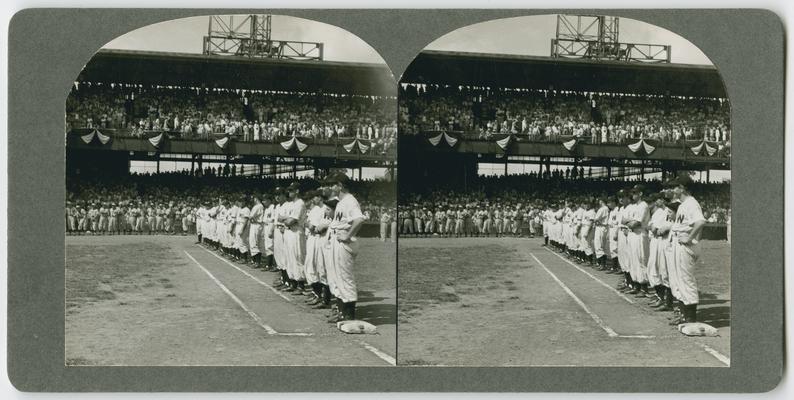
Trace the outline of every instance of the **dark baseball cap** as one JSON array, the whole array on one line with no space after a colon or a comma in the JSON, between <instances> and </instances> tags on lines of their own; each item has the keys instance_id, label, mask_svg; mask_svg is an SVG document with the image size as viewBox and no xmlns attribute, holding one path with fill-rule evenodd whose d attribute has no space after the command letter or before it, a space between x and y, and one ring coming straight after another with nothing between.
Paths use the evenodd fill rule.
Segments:
<instances>
[{"instance_id":1,"label":"dark baseball cap","mask_svg":"<svg viewBox=\"0 0 794 400\"><path fill-rule=\"evenodd\" d=\"M349 177L345 174L341 172L333 172L327 176L323 182L323 183L327 185L331 185L339 183L345 183L349 181Z\"/></svg>"}]
</instances>

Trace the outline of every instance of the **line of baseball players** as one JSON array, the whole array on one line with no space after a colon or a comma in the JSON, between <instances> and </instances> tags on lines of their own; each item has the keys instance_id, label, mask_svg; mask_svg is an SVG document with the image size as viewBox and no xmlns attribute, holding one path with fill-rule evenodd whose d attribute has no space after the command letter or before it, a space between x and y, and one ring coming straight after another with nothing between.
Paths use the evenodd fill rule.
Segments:
<instances>
[{"instance_id":1,"label":"line of baseball players","mask_svg":"<svg viewBox=\"0 0 794 400\"><path fill-rule=\"evenodd\" d=\"M651 298L650 306L658 311L674 311L670 324L675 325L686 322L696 322L699 299L695 268L701 254L700 236L706 222L699 203L689 191L692 181L686 173L665 182L660 193L647 193L642 185L619 191L616 197L606 197L593 201L589 199L568 200L551 206L543 214L544 245L548 245L577 262L611 274L622 275L617 290L639 297Z\"/></svg>"},{"instance_id":2,"label":"line of baseball players","mask_svg":"<svg viewBox=\"0 0 794 400\"><path fill-rule=\"evenodd\" d=\"M355 196L349 192L348 178L344 173L333 172L315 189L303 192L296 181L284 189L277 187L271 194L263 193L231 200L221 198L215 205L207 202L198 208L196 223L198 242L214 249L235 261L249 264L256 268L277 273L275 287L285 292L307 296L306 302L314 308L331 308L330 322L355 319L358 296L354 274L354 263L358 250L357 233L366 219Z\"/></svg>"},{"instance_id":3,"label":"line of baseball players","mask_svg":"<svg viewBox=\"0 0 794 400\"><path fill-rule=\"evenodd\" d=\"M184 202L178 204L174 202L156 204L138 201L128 200L129 201L107 202L67 201L65 209L65 224L67 234L80 235L163 234L180 234L185 235L195 233L195 209Z\"/></svg>"},{"instance_id":4,"label":"line of baseball players","mask_svg":"<svg viewBox=\"0 0 794 400\"><path fill-rule=\"evenodd\" d=\"M521 236L526 233L530 238L541 232L542 222L542 209L535 204L508 206L477 204L468 203L434 207L420 207L416 205L410 206L400 210L399 223L401 230L400 234L406 236L411 235L421 237L426 236L459 237Z\"/></svg>"}]
</instances>

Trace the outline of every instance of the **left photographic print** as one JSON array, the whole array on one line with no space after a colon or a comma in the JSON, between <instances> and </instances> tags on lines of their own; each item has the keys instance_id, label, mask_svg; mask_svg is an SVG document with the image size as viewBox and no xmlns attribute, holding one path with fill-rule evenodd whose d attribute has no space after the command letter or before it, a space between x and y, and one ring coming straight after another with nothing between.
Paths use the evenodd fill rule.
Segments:
<instances>
[{"instance_id":1,"label":"left photographic print","mask_svg":"<svg viewBox=\"0 0 794 400\"><path fill-rule=\"evenodd\" d=\"M76 77L65 105L66 162L65 237L65 365L72 366L385 366L396 364L396 246L395 242L397 82L383 59L372 47L349 31L324 23L281 15L218 15L186 18L146 26L114 39L99 50Z\"/></svg>"}]
</instances>

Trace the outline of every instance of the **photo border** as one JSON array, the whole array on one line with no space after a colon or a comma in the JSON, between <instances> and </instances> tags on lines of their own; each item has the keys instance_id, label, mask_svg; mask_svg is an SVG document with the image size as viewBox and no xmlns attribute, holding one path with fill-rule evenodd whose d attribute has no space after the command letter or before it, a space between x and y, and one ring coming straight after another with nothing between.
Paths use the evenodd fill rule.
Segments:
<instances>
[{"instance_id":1,"label":"photo border","mask_svg":"<svg viewBox=\"0 0 794 400\"><path fill-rule=\"evenodd\" d=\"M784 353L783 255L784 125L784 30L780 17L768 10L757 10L489 9L93 9L22 9L11 21L9 30L8 155L8 369L11 382L21 391L412 391L481 391L504 392L529 391L602 392L761 392L773 389L782 378ZM439 37L463 26L494 19L564 12L605 14L636 19L675 32L701 48L721 73L731 102L731 130L740 133L732 138L732 232L742 240L731 240L731 368L453 367L65 367L64 362L64 242L65 155L64 104L74 79L96 50L115 37L150 24L183 17L217 14L273 13L310 19L344 28L369 43L387 61L397 79L422 48Z\"/></svg>"}]
</instances>

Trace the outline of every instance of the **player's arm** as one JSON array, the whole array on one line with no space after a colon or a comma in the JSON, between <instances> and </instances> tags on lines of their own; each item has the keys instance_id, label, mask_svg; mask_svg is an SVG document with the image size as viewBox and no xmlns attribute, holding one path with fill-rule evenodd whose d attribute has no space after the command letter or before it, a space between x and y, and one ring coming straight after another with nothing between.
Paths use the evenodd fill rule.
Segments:
<instances>
[{"instance_id":1,"label":"player's arm","mask_svg":"<svg viewBox=\"0 0 794 400\"><path fill-rule=\"evenodd\" d=\"M706 223L706 219L701 219L697 221L695 221L692 225L692 229L690 232L689 240L690 244L693 240L699 240L702 232L702 230Z\"/></svg>"}]
</instances>

